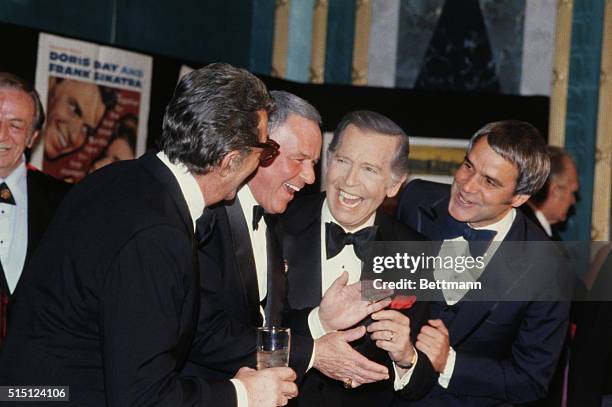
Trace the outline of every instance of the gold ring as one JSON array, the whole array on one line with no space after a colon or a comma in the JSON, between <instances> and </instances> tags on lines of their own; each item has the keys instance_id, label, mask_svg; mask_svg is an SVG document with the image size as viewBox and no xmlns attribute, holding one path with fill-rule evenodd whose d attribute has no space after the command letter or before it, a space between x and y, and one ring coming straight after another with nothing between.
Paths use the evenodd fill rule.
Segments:
<instances>
[{"instance_id":1,"label":"gold ring","mask_svg":"<svg viewBox=\"0 0 612 407\"><path fill-rule=\"evenodd\" d=\"M343 384L346 389L351 389L352 387L352 380L353 379L349 378L345 380Z\"/></svg>"}]
</instances>

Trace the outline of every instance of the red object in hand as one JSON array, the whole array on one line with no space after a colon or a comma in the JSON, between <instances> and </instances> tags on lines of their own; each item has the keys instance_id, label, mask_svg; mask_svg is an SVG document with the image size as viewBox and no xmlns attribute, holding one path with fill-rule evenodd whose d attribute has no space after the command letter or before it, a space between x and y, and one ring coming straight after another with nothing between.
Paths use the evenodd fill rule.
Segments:
<instances>
[{"instance_id":1,"label":"red object in hand","mask_svg":"<svg viewBox=\"0 0 612 407\"><path fill-rule=\"evenodd\" d=\"M391 303L389 306L390 309L400 310L401 309L408 309L412 307L416 300L416 296L412 295L408 296L402 295L398 295L393 298Z\"/></svg>"}]
</instances>

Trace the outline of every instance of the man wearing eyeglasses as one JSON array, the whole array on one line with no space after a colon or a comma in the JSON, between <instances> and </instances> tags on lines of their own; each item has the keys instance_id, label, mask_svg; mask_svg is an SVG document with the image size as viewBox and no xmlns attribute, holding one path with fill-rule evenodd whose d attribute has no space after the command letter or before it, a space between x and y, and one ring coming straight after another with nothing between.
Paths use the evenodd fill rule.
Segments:
<instances>
[{"instance_id":1,"label":"man wearing eyeglasses","mask_svg":"<svg viewBox=\"0 0 612 407\"><path fill-rule=\"evenodd\" d=\"M269 146L260 157L260 166L256 172L239 191L233 203L215 209L216 229L211 238L200 244L200 260L202 301L198 331L199 340L193 344L191 356L184 372L212 379L225 379L243 365L255 366L255 326L282 324L283 292L283 273L273 273L273 268L283 267L282 259L276 258L272 246L275 242L269 232L276 222L275 214L282 214L296 193L315 180L314 168L319 158L322 141L320 128L321 118L316 109L303 99L284 91L271 91L277 109L270 116L268 124ZM335 321L324 321L329 327L344 321L354 320L350 325L357 322L382 305L363 302L356 287L337 284L327 297L337 299L344 295L353 294L354 302L328 301L334 304L327 315L334 315ZM323 358L339 358L331 349L331 340L313 349L313 338L293 335L289 363L300 377L310 366L317 366ZM387 376L386 368L370 361L355 351L350 356L334 362L372 381L381 380ZM334 376L334 369L327 369L324 374ZM232 360L228 360L228 354L232 354Z\"/></svg>"},{"instance_id":2,"label":"man wearing eyeglasses","mask_svg":"<svg viewBox=\"0 0 612 407\"><path fill-rule=\"evenodd\" d=\"M70 386L68 406L228 406L268 407L287 404L287 399L297 395L294 373L289 368L280 367L258 371L246 368L236 369L233 380L211 381L179 373L189 353L197 325L200 300L198 261L195 233L196 219L215 203L234 198L237 190L256 168L262 153L261 144L268 140L267 119L273 103L264 84L248 71L218 62L193 71L180 80L165 112L159 152L150 152L140 158L110 165L89 176L72 189L60 206L22 277L18 300L11 312L11 326L0 356L0 385ZM208 216L208 222L201 220L210 232L212 218Z\"/></svg>"}]
</instances>

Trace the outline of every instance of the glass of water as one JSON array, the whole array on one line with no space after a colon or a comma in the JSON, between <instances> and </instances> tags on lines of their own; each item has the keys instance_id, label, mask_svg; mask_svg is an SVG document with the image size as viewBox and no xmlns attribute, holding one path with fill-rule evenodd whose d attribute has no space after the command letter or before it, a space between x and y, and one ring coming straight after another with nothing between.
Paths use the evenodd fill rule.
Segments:
<instances>
[{"instance_id":1,"label":"glass of water","mask_svg":"<svg viewBox=\"0 0 612 407\"><path fill-rule=\"evenodd\" d=\"M290 328L272 327L259 327L257 333L257 370L273 367L287 367L289 362L290 344L291 333Z\"/></svg>"}]
</instances>

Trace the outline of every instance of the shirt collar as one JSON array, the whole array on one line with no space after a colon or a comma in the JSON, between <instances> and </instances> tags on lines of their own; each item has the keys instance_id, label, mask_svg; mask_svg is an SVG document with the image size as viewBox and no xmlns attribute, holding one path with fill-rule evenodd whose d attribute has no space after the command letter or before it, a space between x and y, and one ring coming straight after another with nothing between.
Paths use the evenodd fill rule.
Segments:
<instances>
[{"instance_id":1,"label":"shirt collar","mask_svg":"<svg viewBox=\"0 0 612 407\"><path fill-rule=\"evenodd\" d=\"M245 185L238 191L237 195L244 214L248 226L251 225L253 221L253 206L259 205L252 193L249 186ZM249 226L249 231L251 227Z\"/></svg>"},{"instance_id":2,"label":"shirt collar","mask_svg":"<svg viewBox=\"0 0 612 407\"><path fill-rule=\"evenodd\" d=\"M201 216L205 206L204 198L202 192L195 179L184 164L180 163L173 164L164 152L160 151L157 156L163 164L167 166L174 176L179 186L188 207L195 230L195 221Z\"/></svg>"},{"instance_id":3,"label":"shirt collar","mask_svg":"<svg viewBox=\"0 0 612 407\"><path fill-rule=\"evenodd\" d=\"M516 216L516 209L512 208L502 219L493 224L481 227L472 227L477 230L483 229L495 231L496 233L495 238L494 236L493 241L503 241L511 227L514 220Z\"/></svg>"},{"instance_id":4,"label":"shirt collar","mask_svg":"<svg viewBox=\"0 0 612 407\"><path fill-rule=\"evenodd\" d=\"M339 223L333 216L328 206L327 202L327 198L323 201L323 206L321 216L322 224L324 225L328 222L333 222L337 224L342 227L345 232L355 232L364 228L374 225L375 220L376 212L371 215L366 222L357 228L350 230L348 230Z\"/></svg>"},{"instance_id":5,"label":"shirt collar","mask_svg":"<svg viewBox=\"0 0 612 407\"><path fill-rule=\"evenodd\" d=\"M538 220L548 236L551 237L552 235L552 228L550 223L545 216L540 210L536 209L535 208L534 213L537 219Z\"/></svg>"},{"instance_id":6,"label":"shirt collar","mask_svg":"<svg viewBox=\"0 0 612 407\"><path fill-rule=\"evenodd\" d=\"M10 190L15 200L15 204L18 206L23 205L27 200L27 169L25 161L25 156L22 156L21 160L18 166L4 179L0 179L0 183L5 182Z\"/></svg>"}]
</instances>

